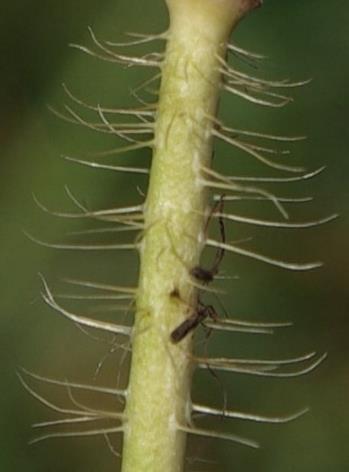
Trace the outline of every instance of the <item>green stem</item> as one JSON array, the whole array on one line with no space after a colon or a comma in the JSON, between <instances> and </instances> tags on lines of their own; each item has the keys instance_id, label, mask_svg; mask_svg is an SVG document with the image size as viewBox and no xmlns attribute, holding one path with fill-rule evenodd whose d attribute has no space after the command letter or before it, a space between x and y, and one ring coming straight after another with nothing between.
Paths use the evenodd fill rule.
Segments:
<instances>
[{"instance_id":1,"label":"green stem","mask_svg":"<svg viewBox=\"0 0 349 472\"><path fill-rule=\"evenodd\" d=\"M153 159L148 193L144 213L146 227L141 246L141 264L136 317L133 335L133 352L127 399L122 472L179 472L183 469L186 435L181 426L188 427L191 410L190 403L192 335L188 335L178 345L170 341L170 333L195 310L198 294L191 281L189 270L198 264L205 241L204 230L208 212L208 194L200 179L202 166L210 166L212 151L212 117L216 115L220 86L219 57L225 57L227 42L231 31L243 14L257 6L260 2L243 0L167 0L170 16L170 24L165 58L162 66L162 80L156 120Z\"/></svg>"}]
</instances>

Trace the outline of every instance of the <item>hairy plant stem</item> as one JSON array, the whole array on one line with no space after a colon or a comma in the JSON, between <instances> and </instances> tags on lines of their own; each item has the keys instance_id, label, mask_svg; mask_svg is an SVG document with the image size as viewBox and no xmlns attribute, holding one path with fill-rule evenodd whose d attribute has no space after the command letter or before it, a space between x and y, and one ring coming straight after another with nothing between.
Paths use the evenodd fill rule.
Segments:
<instances>
[{"instance_id":1,"label":"hairy plant stem","mask_svg":"<svg viewBox=\"0 0 349 472\"><path fill-rule=\"evenodd\" d=\"M200 255L205 243L205 225L208 212L208 197L206 189L200 181L201 166L210 166L212 151L212 117L216 115L220 86L219 57L225 57L227 41L233 28L241 17L261 2L241 0L167 0L170 16L170 24L165 58L162 64L162 79L155 126L154 149L149 188L144 211L145 230L141 245L141 267L137 298L137 310L132 341L133 345L132 360L127 399L122 472L180 472L183 467L186 437L183 427L190 426L191 400L190 402L192 336L188 336L176 345L170 342L170 333L196 309L198 293L189 275L189 270L199 263Z\"/></svg>"}]
</instances>

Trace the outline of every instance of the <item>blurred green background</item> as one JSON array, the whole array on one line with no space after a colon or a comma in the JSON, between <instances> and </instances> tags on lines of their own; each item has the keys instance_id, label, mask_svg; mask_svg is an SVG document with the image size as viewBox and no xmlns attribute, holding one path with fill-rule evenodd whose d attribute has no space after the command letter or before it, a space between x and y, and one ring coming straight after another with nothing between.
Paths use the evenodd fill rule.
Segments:
<instances>
[{"instance_id":1,"label":"blurred green background","mask_svg":"<svg viewBox=\"0 0 349 472\"><path fill-rule=\"evenodd\" d=\"M127 69L96 60L68 47L68 43L91 45L86 26L91 25L101 38L120 41L124 32L160 32L167 27L167 13L161 0L144 3L136 0L55 2L2 1L0 70L1 220L1 422L0 471L119 471L119 463L101 438L59 439L28 446L28 441L35 436L30 424L59 417L26 394L15 374L19 365L48 376L116 386L121 359L118 353L109 355L95 380L96 364L109 352L110 345L87 336L45 306L39 296L41 285L37 273L42 272L57 293L68 289L60 280L65 277L135 284L138 260L129 254L57 251L34 244L22 233L24 229L40 239L55 242L76 240L66 233L91 227L87 221L69 221L44 214L33 201L33 193L50 209L73 211L74 207L64 191L65 185L91 209L138 203L147 179L82 168L59 158L63 154L85 157L88 152L109 148L110 138L62 121L49 112L47 104L61 110L68 101L61 87L63 81L79 96L89 102L119 107L137 103L129 92L149 76L149 71ZM283 358L314 350L329 353L328 359L314 374L293 380L251 378L240 375L219 375L219 382L208 374L195 376L194 399L221 406L225 389L231 409L271 415L286 414L310 405L312 412L292 424L280 425L253 424L240 421L214 421L211 426L255 439L264 446L258 452L225 442L189 439L187 471L340 472L348 469L348 347L348 156L348 34L349 6L346 0L265 0L265 5L240 25L234 39L243 47L263 53L269 57L255 72L267 78L315 79L310 85L294 92L295 102L282 110L258 109L236 98L223 95L220 115L233 126L285 134L306 134L310 139L294 146L292 159L312 170L326 164L327 169L314 180L292 185L269 185L269 189L286 196L316 195L312 203L289 207L293 220L314 219L337 211L342 216L337 221L317 229L299 230L272 230L226 224L229 240L254 236L247 246L275 257L290 260L324 260L324 268L308 273L291 273L228 254L222 265L222 272L237 278L223 283L228 295L221 299L228 312L243 319L293 321L295 325L272 336L214 335L210 341L210 352L236 356ZM276 175L239 154L233 162L231 149L217 145L216 167L228 174ZM258 217L279 218L273 209L263 205L229 205L229 210ZM39 392L68 406L67 392L32 383ZM149 152L134 152L125 160L142 165L149 162ZM126 238L110 234L93 240L110 242ZM67 304L82 312L90 309L84 304ZM80 401L98 401L82 395ZM103 319L117 315L102 312ZM154 98L139 92L146 101ZM111 408L116 399L107 399Z\"/></svg>"}]
</instances>

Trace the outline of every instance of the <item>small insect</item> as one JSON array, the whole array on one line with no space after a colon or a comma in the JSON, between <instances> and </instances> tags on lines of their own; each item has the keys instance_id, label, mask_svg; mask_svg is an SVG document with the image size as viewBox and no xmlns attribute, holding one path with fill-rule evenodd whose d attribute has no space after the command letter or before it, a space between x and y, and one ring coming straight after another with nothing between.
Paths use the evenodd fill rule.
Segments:
<instances>
[{"instance_id":1,"label":"small insect","mask_svg":"<svg viewBox=\"0 0 349 472\"><path fill-rule=\"evenodd\" d=\"M212 320L217 320L217 313L212 305L206 305L201 302L199 298L198 299L195 311L176 328L172 331L170 336L173 343L177 343L186 337L188 333L192 331L209 316ZM190 274L197 280L203 284L206 285L213 281L218 272L220 264L224 256L224 248L218 248L214 262L210 269L204 268L198 265L190 270ZM223 209L224 201L224 195L222 195L219 201L212 209L206 225L206 229L213 213L217 211L221 214ZM222 242L225 243L225 230L222 216L219 216L219 223ZM174 291L171 295L179 296L178 291Z\"/></svg>"},{"instance_id":2,"label":"small insect","mask_svg":"<svg viewBox=\"0 0 349 472\"><path fill-rule=\"evenodd\" d=\"M173 343L177 343L186 337L188 333L192 331L202 322L208 317L212 318L213 320L217 320L217 314L215 310L212 305L205 305L198 300L197 308L195 312L191 314L191 316L185 320L176 328L172 332L170 336Z\"/></svg>"},{"instance_id":3,"label":"small insect","mask_svg":"<svg viewBox=\"0 0 349 472\"><path fill-rule=\"evenodd\" d=\"M210 269L204 268L199 265L194 267L190 270L190 274L197 280L201 282L206 285L212 282L217 274L219 269L220 264L224 256L225 248L218 248L214 262ZM223 211L224 201L224 195L222 195L220 199L217 203L212 209L211 213L206 224L206 228L211 218L212 214L218 211L220 215ZM222 216L219 216L218 220L220 229L222 243L225 243L225 231L224 222Z\"/></svg>"}]
</instances>

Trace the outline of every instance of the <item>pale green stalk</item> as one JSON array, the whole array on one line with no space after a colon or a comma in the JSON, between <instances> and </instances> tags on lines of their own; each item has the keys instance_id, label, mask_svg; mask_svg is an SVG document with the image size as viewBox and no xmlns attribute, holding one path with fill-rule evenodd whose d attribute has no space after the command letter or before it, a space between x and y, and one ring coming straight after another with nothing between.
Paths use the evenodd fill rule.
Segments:
<instances>
[{"instance_id":1,"label":"pale green stalk","mask_svg":"<svg viewBox=\"0 0 349 472\"><path fill-rule=\"evenodd\" d=\"M208 211L207 192L200 179L203 166L210 166L212 151L212 116L216 115L220 86L220 64L217 58L225 56L227 41L234 26L247 11L259 5L259 1L233 0L167 0L170 16L166 55L162 66L162 80L156 119L154 150L148 193L145 206L145 230L141 245L141 267L137 300L137 312L133 335L132 363L127 398L122 472L177 472L182 471L185 451L186 433L180 428L189 425L191 405L190 398L192 337L188 336L176 345L170 342L170 333L195 310L198 295L189 274L189 269L198 264L205 240L205 227Z\"/></svg>"}]
</instances>

